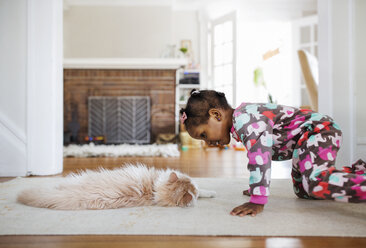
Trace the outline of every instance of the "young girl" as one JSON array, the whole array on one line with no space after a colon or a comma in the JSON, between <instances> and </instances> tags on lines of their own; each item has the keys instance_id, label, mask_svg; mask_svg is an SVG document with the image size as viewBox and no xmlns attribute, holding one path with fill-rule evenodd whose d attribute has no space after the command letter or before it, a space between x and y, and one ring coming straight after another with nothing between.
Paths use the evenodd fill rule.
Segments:
<instances>
[{"instance_id":1,"label":"young girl","mask_svg":"<svg viewBox=\"0 0 366 248\"><path fill-rule=\"evenodd\" d=\"M193 90L185 108L180 109L181 121L192 138L204 140L208 145L224 145L230 142L231 134L234 139L243 143L246 148L249 161L248 168L250 172L249 190L242 192L246 195L250 195L250 201L233 209L230 214L240 216L250 215L254 216L262 211L269 195L269 189L271 170L271 160L278 161L292 159L292 177L294 192L299 198L312 199L330 199L346 202L366 202L366 163L360 160L342 171L335 169L335 161L337 153L340 148L342 137L342 133L338 125L328 116L317 113L310 110L301 109L269 103L263 104L243 103L235 109L231 108L226 99L224 93L217 92L212 90Z\"/></svg>"}]
</instances>

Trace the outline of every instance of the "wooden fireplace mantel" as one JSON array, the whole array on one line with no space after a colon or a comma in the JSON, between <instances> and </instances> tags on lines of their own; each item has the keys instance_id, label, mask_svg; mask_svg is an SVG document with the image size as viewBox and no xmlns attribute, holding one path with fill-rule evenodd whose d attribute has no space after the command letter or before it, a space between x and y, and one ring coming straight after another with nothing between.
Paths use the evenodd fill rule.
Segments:
<instances>
[{"instance_id":1,"label":"wooden fireplace mantel","mask_svg":"<svg viewBox=\"0 0 366 248\"><path fill-rule=\"evenodd\" d=\"M64 58L64 69L165 69L177 69L183 66L188 64L187 58Z\"/></svg>"}]
</instances>

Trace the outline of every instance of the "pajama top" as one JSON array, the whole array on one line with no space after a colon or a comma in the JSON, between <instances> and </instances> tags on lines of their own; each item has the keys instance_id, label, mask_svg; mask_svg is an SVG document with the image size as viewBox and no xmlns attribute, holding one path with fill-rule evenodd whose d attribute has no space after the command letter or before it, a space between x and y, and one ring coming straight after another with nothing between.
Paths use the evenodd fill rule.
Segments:
<instances>
[{"instance_id":1,"label":"pajama top","mask_svg":"<svg viewBox=\"0 0 366 248\"><path fill-rule=\"evenodd\" d=\"M231 130L232 135L235 140L242 142L247 149L248 163L248 169L250 172L249 186L251 195L250 202L258 204L266 204L268 200L271 171L271 160L278 161L292 159L294 149L302 134L317 127L317 125L324 123L323 119L324 115L308 110L299 109L291 107L269 103L265 104L242 103L239 107L234 110L232 118L233 120L233 126Z\"/></svg>"}]
</instances>

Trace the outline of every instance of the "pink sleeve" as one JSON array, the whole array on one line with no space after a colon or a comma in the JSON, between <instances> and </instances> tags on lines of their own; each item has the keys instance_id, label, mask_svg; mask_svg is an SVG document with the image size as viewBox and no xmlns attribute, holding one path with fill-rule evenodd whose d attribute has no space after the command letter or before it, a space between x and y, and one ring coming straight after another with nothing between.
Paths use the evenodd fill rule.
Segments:
<instances>
[{"instance_id":1,"label":"pink sleeve","mask_svg":"<svg viewBox=\"0 0 366 248\"><path fill-rule=\"evenodd\" d=\"M250 173L249 184L251 196L250 202L257 204L266 204L268 200L269 192L271 168L272 149L273 141L272 137L273 123L268 117L258 114L243 113L241 117L247 121L245 124L239 123L234 123L234 127L244 145L247 147L247 156L249 160L247 167Z\"/></svg>"},{"instance_id":2,"label":"pink sleeve","mask_svg":"<svg viewBox=\"0 0 366 248\"><path fill-rule=\"evenodd\" d=\"M252 195L251 194L250 201L251 203L260 204L264 205L265 204L268 202L268 196Z\"/></svg>"}]
</instances>

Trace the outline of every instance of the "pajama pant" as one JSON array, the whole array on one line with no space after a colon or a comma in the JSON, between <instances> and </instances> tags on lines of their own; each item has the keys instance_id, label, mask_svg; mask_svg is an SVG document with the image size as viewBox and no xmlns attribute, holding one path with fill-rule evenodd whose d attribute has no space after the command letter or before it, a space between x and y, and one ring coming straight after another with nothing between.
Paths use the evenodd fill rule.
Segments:
<instances>
[{"instance_id":1,"label":"pajama pant","mask_svg":"<svg viewBox=\"0 0 366 248\"><path fill-rule=\"evenodd\" d=\"M324 117L322 121L312 125L308 124L308 131L304 132L298 141L293 152L293 159L292 177L295 194L300 198L311 199L331 199L344 202L366 202L366 163L361 160L359 160L352 165L352 167L347 167L342 170L335 169L335 162L337 153L340 148L342 137L342 133L335 122L329 117Z\"/></svg>"}]
</instances>

